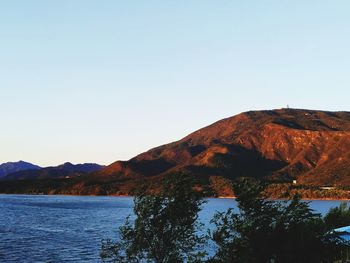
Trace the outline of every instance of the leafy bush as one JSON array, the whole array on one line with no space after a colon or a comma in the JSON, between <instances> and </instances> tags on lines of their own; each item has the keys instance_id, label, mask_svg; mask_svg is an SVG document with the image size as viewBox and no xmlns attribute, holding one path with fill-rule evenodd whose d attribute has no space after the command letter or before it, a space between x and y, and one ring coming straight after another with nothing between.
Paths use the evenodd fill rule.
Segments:
<instances>
[{"instance_id":1,"label":"leafy bush","mask_svg":"<svg viewBox=\"0 0 350 263\"><path fill-rule=\"evenodd\" d=\"M169 176L163 183L163 188L159 195L148 195L145 189L140 191L134 198L134 211L136 218L133 223L129 218L125 225L120 228L121 240L115 243L109 240L103 242L102 246L101 255L102 259L106 262L160 262L164 263L179 262L199 262L206 254L201 252L201 246L205 243L206 237L198 234L201 227L197 220L199 212L204 201L199 193L193 190L194 182L191 178L183 174Z\"/></svg>"},{"instance_id":2,"label":"leafy bush","mask_svg":"<svg viewBox=\"0 0 350 263\"><path fill-rule=\"evenodd\" d=\"M215 263L244 262L280 262L284 263L293 262L318 262L329 262L335 258L338 252L338 247L341 242L338 238L327 232L325 224L320 215L313 212L309 207L308 203L300 201L299 196L295 196L291 201L287 202L276 201L265 199L261 196L264 189L259 182L251 180L244 180L234 186L234 191L237 197L239 211L237 214L232 208L225 212L216 214L212 221L216 228L212 233L212 237L218 248L217 254L209 261Z\"/></svg>"}]
</instances>

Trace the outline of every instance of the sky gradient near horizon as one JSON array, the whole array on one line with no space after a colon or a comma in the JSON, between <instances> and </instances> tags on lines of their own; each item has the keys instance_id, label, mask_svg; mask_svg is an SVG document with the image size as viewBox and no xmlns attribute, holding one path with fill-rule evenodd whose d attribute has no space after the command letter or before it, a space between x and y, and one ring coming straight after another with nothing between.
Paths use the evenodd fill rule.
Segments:
<instances>
[{"instance_id":1,"label":"sky gradient near horizon","mask_svg":"<svg viewBox=\"0 0 350 263\"><path fill-rule=\"evenodd\" d=\"M206 1L160 1L68 0L45 1L41 0L12 0L0 2L0 93L1 97L0 110L1 123L0 152L0 162L24 160L43 166L59 164L68 161L75 163L88 162L108 164L114 161L128 159L150 148L179 139L194 131L215 121L247 110L270 109L286 107L328 110L350 110L350 1Z\"/></svg>"}]
</instances>

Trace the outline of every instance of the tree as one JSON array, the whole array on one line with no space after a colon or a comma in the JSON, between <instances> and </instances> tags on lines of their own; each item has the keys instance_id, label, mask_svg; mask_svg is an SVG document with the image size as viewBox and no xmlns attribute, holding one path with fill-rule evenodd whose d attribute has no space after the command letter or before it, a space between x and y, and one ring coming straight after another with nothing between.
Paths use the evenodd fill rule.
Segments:
<instances>
[{"instance_id":1,"label":"tree","mask_svg":"<svg viewBox=\"0 0 350 263\"><path fill-rule=\"evenodd\" d=\"M212 233L212 237L218 248L216 255L209 262L225 263L236 262L244 263L257 262L281 262L286 263L291 262L328 262L333 259L337 253L338 239L327 232L325 225L320 215L315 213L309 208L308 203L302 202L298 196L295 196L293 200L287 202L268 200L263 198L262 193L264 188L260 182L250 179L246 179L234 185L234 191L237 197L239 212L237 214L232 208L223 213L217 213L211 222L217 227Z\"/></svg>"},{"instance_id":2,"label":"tree","mask_svg":"<svg viewBox=\"0 0 350 263\"><path fill-rule=\"evenodd\" d=\"M322 262L333 262L333 260L338 254L339 249L342 242L339 238L328 231L324 222L320 214L316 213L309 207L309 203L300 200L300 196L296 195L290 202L284 204L280 209L280 214L275 218L276 222L273 230L274 240L274 249L273 257L276 262L284 262L288 263L299 262L313 262L317 263Z\"/></svg>"},{"instance_id":3,"label":"tree","mask_svg":"<svg viewBox=\"0 0 350 263\"><path fill-rule=\"evenodd\" d=\"M124 226L120 228L121 240L115 243L109 240L103 242L101 252L101 258L106 262L147 262L166 263L189 262L199 262L206 254L199 252L205 243L206 237L198 234L202 226L198 221L198 214L204 201L200 193L193 190L195 183L193 179L185 174L174 174L169 176L164 180L162 189L160 193L156 195L151 195L144 189L137 194L134 199L134 213L136 217L133 222L129 217Z\"/></svg>"},{"instance_id":4,"label":"tree","mask_svg":"<svg viewBox=\"0 0 350 263\"><path fill-rule=\"evenodd\" d=\"M328 212L325 217L325 222L328 229L334 229L350 225L350 208L347 204L346 202L342 202L338 207L332 208Z\"/></svg>"}]
</instances>

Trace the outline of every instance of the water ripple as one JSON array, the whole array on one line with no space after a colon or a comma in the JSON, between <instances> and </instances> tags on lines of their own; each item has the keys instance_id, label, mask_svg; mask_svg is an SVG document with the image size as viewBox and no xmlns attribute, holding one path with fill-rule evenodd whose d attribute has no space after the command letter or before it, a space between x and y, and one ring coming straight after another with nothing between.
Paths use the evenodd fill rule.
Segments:
<instances>
[{"instance_id":1,"label":"water ripple","mask_svg":"<svg viewBox=\"0 0 350 263\"><path fill-rule=\"evenodd\" d=\"M107 238L116 239L118 227L124 223L127 216L132 213L132 198L124 197L92 197L70 196L40 196L18 195L0 195L0 263L26 262L99 262L99 252L101 240ZM208 204L204 208L200 215L201 220L208 225L216 209L224 212L228 207L235 207L235 201L226 199L210 199ZM315 201L310 205L322 214L331 207L340 204L336 201Z\"/></svg>"}]
</instances>

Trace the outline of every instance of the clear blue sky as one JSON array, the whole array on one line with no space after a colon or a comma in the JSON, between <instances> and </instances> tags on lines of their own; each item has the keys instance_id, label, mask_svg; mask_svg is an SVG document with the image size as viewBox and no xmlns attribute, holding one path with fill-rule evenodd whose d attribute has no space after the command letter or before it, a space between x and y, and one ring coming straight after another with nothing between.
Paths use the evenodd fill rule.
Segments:
<instances>
[{"instance_id":1,"label":"clear blue sky","mask_svg":"<svg viewBox=\"0 0 350 263\"><path fill-rule=\"evenodd\" d=\"M350 110L350 1L284 1L280 0L272 1L171 1L63 0L12 0L0 2L0 116L1 120L0 153L0 162L25 160L42 165L54 165L67 161L76 163L93 162L107 164L120 159L126 159L155 146L179 139L191 132L220 119L248 110L281 108L288 104L292 107L329 110Z\"/></svg>"}]
</instances>

